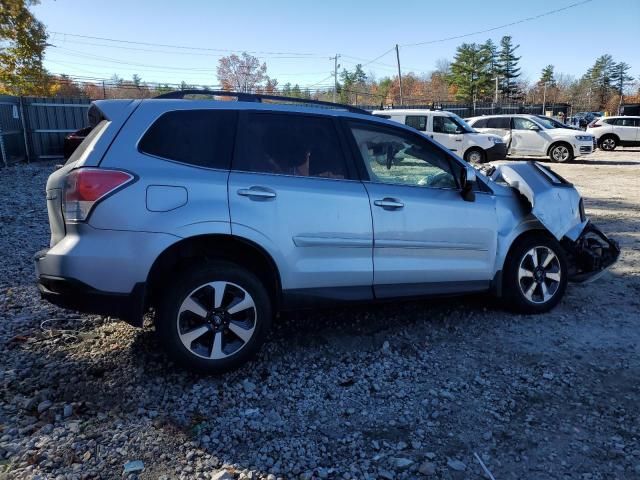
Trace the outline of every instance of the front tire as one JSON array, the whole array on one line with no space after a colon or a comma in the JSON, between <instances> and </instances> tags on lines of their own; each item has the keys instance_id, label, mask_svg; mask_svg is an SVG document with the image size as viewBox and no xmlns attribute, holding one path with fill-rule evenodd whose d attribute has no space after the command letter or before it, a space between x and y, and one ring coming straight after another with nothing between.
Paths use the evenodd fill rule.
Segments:
<instances>
[{"instance_id":1,"label":"front tire","mask_svg":"<svg viewBox=\"0 0 640 480\"><path fill-rule=\"evenodd\" d=\"M559 303L566 289L568 270L566 256L560 244L552 236L542 233L530 234L519 240L513 245L505 263L503 282L503 290L505 298L513 310L522 313L537 314L549 311Z\"/></svg>"},{"instance_id":2,"label":"front tire","mask_svg":"<svg viewBox=\"0 0 640 480\"><path fill-rule=\"evenodd\" d=\"M616 148L618 143L616 138L613 136L605 136L600 140L599 145L601 150L606 151L612 151Z\"/></svg>"},{"instance_id":3,"label":"front tire","mask_svg":"<svg viewBox=\"0 0 640 480\"><path fill-rule=\"evenodd\" d=\"M269 296L263 284L254 274L242 267L228 262L212 261L186 269L177 275L172 283L168 286L157 312L156 329L160 340L170 358L179 364L190 369L207 372L221 372L239 367L254 355L263 343L271 323L272 310Z\"/></svg>"},{"instance_id":4,"label":"front tire","mask_svg":"<svg viewBox=\"0 0 640 480\"><path fill-rule=\"evenodd\" d=\"M554 162L560 163L572 161L574 157L573 149L569 144L565 143L557 143L550 148L549 153L549 158Z\"/></svg>"},{"instance_id":5,"label":"front tire","mask_svg":"<svg viewBox=\"0 0 640 480\"><path fill-rule=\"evenodd\" d=\"M486 162L486 155L484 151L480 149L476 148L471 148L465 152L464 158L468 163L481 164Z\"/></svg>"}]
</instances>

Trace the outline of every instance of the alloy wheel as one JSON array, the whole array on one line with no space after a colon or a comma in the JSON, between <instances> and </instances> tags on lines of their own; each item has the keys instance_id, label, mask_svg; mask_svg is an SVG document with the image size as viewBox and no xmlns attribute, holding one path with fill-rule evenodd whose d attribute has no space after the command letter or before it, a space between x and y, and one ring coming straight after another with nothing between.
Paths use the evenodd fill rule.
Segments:
<instances>
[{"instance_id":1,"label":"alloy wheel","mask_svg":"<svg viewBox=\"0 0 640 480\"><path fill-rule=\"evenodd\" d=\"M551 300L558 290L560 286L562 272L559 259L555 253L549 248L545 246L537 246L527 251L521 260L518 271L518 281L519 287L522 293L527 300L533 303L542 304Z\"/></svg>"},{"instance_id":2,"label":"alloy wheel","mask_svg":"<svg viewBox=\"0 0 640 480\"><path fill-rule=\"evenodd\" d=\"M553 159L558 162L563 162L567 160L569 158L570 154L569 150L566 146L562 145L559 145L553 148L552 155Z\"/></svg>"},{"instance_id":3,"label":"alloy wheel","mask_svg":"<svg viewBox=\"0 0 640 480\"><path fill-rule=\"evenodd\" d=\"M177 328L179 337L183 345L193 354L206 359L215 360L223 359L235 354L245 347L252 337L256 327L257 313L255 302L249 293L239 285L224 281L216 281L199 286L186 296L181 305L177 317Z\"/></svg>"},{"instance_id":4,"label":"alloy wheel","mask_svg":"<svg viewBox=\"0 0 640 480\"><path fill-rule=\"evenodd\" d=\"M616 145L615 141L611 138L607 138L602 141L601 146L603 150L612 150L614 149Z\"/></svg>"}]
</instances>

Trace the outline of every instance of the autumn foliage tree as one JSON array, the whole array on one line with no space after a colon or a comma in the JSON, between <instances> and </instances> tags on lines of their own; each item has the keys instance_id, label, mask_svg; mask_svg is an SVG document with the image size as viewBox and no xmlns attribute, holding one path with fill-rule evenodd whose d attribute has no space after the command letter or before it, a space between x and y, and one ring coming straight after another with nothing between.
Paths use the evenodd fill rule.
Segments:
<instances>
[{"instance_id":1,"label":"autumn foliage tree","mask_svg":"<svg viewBox=\"0 0 640 480\"><path fill-rule=\"evenodd\" d=\"M268 77L266 63L261 63L258 58L243 52L240 56L233 54L219 59L219 63L217 69L217 74L218 80L224 90L243 92L249 92L264 91L270 93L274 91L277 84L278 83Z\"/></svg>"},{"instance_id":2,"label":"autumn foliage tree","mask_svg":"<svg viewBox=\"0 0 640 480\"><path fill-rule=\"evenodd\" d=\"M2 0L0 6L0 93L19 95L47 95L49 91L49 79L42 63L47 40L47 36L44 25L35 18L28 8L37 3L37 0Z\"/></svg>"}]
</instances>

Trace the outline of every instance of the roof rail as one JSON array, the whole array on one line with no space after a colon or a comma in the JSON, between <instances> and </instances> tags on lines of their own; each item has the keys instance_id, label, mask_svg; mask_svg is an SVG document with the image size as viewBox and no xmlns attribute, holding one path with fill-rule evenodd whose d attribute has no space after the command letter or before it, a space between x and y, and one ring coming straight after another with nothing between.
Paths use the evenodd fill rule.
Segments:
<instances>
[{"instance_id":1,"label":"roof rail","mask_svg":"<svg viewBox=\"0 0 640 480\"><path fill-rule=\"evenodd\" d=\"M263 100L268 100L297 103L321 106L328 108L343 109L353 113L370 115L370 111L348 105L317 100L258 93L251 93L202 89L185 89L164 93L153 98L156 99L183 99L188 95L207 95L231 97L237 97L238 101L262 103Z\"/></svg>"}]
</instances>

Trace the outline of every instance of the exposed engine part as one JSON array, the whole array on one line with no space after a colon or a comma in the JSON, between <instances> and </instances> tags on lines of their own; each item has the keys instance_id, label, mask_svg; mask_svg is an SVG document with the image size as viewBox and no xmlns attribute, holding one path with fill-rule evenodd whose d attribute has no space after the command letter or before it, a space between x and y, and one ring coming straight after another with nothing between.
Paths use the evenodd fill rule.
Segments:
<instances>
[{"instance_id":1,"label":"exposed engine part","mask_svg":"<svg viewBox=\"0 0 640 480\"><path fill-rule=\"evenodd\" d=\"M565 237L562 241L562 244L568 254L572 268L569 274L569 280L575 282L583 282L594 278L617 260L620 253L620 248L617 242L609 239L596 227L589 222L579 237L574 243Z\"/></svg>"}]
</instances>

